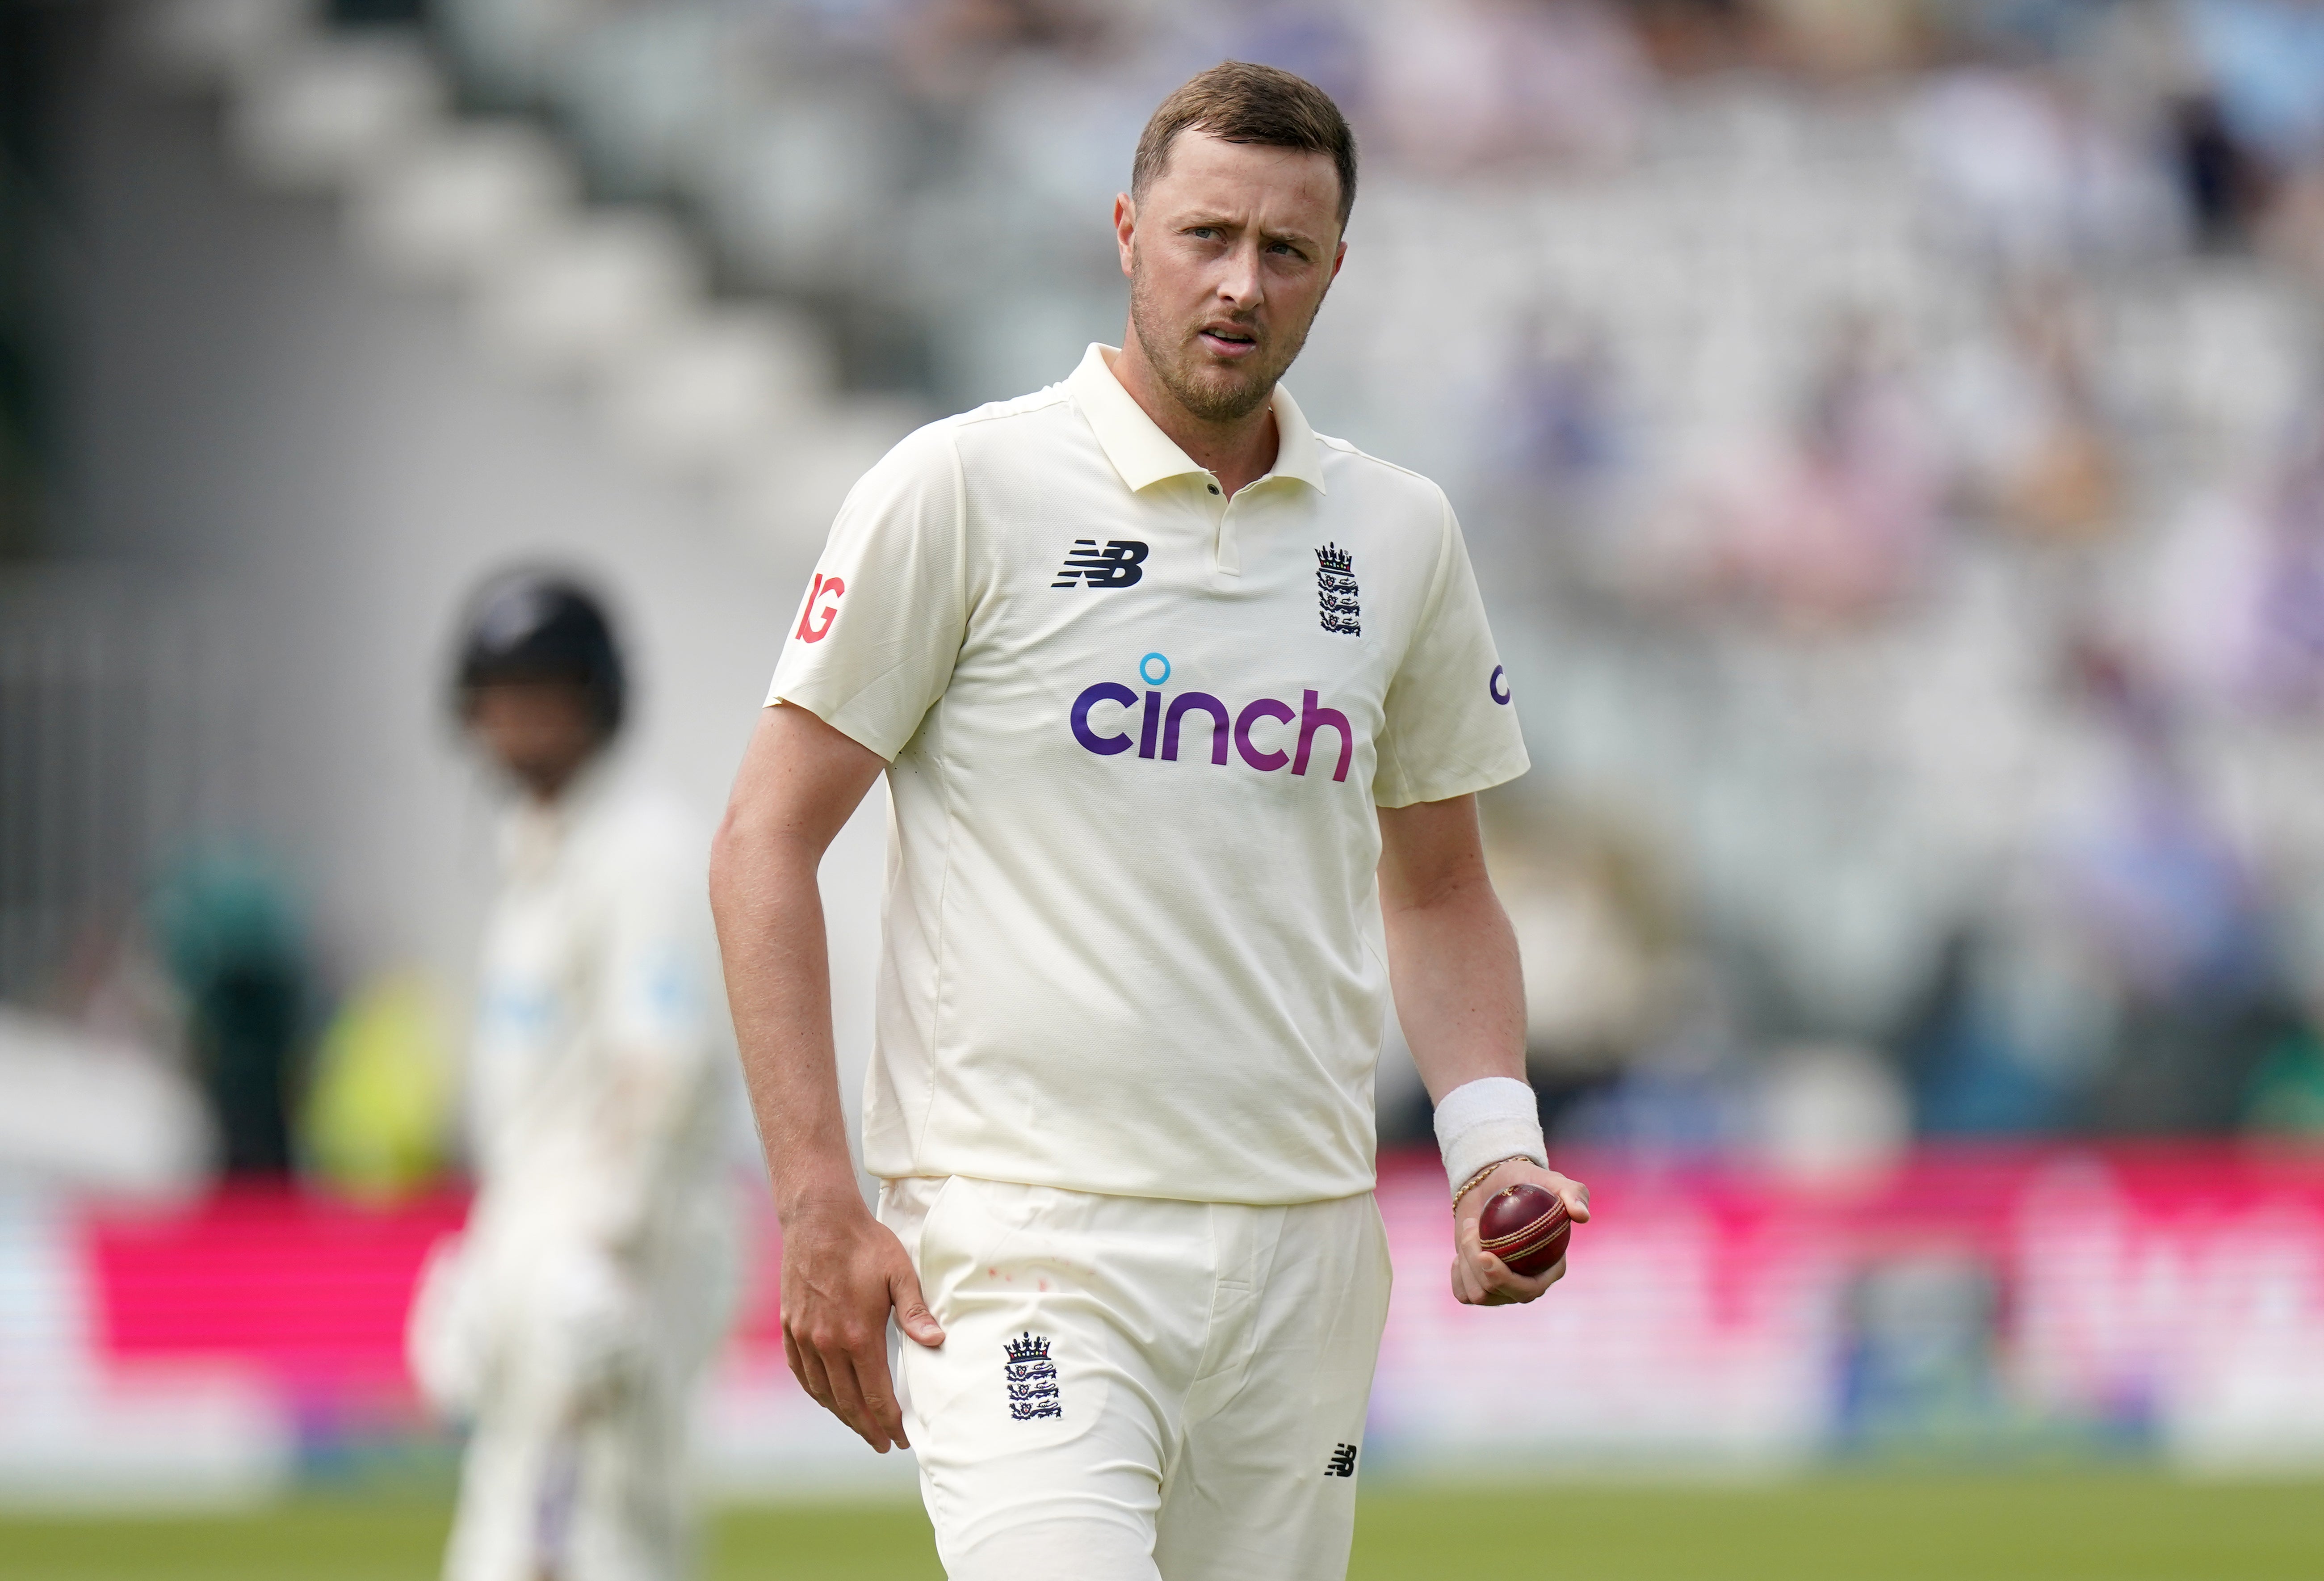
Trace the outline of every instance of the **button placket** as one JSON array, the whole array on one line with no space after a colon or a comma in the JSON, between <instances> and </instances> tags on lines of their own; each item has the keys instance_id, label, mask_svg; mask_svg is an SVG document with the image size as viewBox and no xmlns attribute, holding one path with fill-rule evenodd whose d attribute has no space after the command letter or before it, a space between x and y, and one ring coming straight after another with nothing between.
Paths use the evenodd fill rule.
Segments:
<instances>
[{"instance_id":1,"label":"button placket","mask_svg":"<svg viewBox=\"0 0 2324 1581\"><path fill-rule=\"evenodd\" d=\"M1240 576L1239 554L1231 530L1231 517L1238 496L1228 498L1214 476L1205 473L1205 495L1213 520L1214 571L1219 575Z\"/></svg>"}]
</instances>

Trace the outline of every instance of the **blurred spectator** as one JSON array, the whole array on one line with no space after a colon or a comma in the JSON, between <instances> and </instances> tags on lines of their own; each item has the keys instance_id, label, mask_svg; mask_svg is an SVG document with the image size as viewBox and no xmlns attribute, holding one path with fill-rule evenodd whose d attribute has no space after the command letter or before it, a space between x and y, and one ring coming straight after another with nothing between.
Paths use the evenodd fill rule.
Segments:
<instances>
[{"instance_id":1,"label":"blurred spectator","mask_svg":"<svg viewBox=\"0 0 2324 1581\"><path fill-rule=\"evenodd\" d=\"M1231 42L1226 51L1230 57L1275 64L1320 86L1350 113L1359 112L1367 100L1371 68L1366 51L1360 14L1355 8L1329 0L1242 0L1212 14Z\"/></svg>"},{"instance_id":2,"label":"blurred spectator","mask_svg":"<svg viewBox=\"0 0 2324 1581\"><path fill-rule=\"evenodd\" d=\"M2010 974L2018 941L1988 928L1965 926L1947 938L1925 998L1907 1017L1899 1040L1911 1081L1916 1130L1928 1136L2036 1134L2072 1123L2080 1078L2098 1052L2089 1033L2108 1030L2082 1025L2046 1026L2011 995ZM2029 985L2038 993L2045 985L2038 976Z\"/></svg>"},{"instance_id":3,"label":"blurred spectator","mask_svg":"<svg viewBox=\"0 0 2324 1581\"><path fill-rule=\"evenodd\" d=\"M1652 86L1642 51L1621 13L1595 0L1390 0L1375 13L1370 77L1371 116L1383 132L1389 154L1419 170L1446 173L1521 161L1555 160L1600 166L1624 159L1638 142Z\"/></svg>"},{"instance_id":4,"label":"blurred spectator","mask_svg":"<svg viewBox=\"0 0 2324 1581\"><path fill-rule=\"evenodd\" d=\"M2288 1022L2261 901L2247 863L2225 835L2187 771L2174 707L2135 665L2117 652L2086 646L2077 657L2078 673L2113 750L2092 799L2056 837L2054 857L2063 894L2113 972L2122 1007L2119 1038L2092 1097L2092 1120L2102 1131L2135 1133L2225 1132L2234 1123L2253 1066Z\"/></svg>"},{"instance_id":5,"label":"blurred spectator","mask_svg":"<svg viewBox=\"0 0 2324 1581\"><path fill-rule=\"evenodd\" d=\"M1943 379L1943 406L1971 504L2006 527L2033 541L2085 542L2116 528L2120 509L2120 467L2108 422L2088 365L2082 305L2061 279L2022 282L2006 296L1999 342L1971 338L1960 347Z\"/></svg>"},{"instance_id":6,"label":"blurred spectator","mask_svg":"<svg viewBox=\"0 0 2324 1581\"><path fill-rule=\"evenodd\" d=\"M302 1114L302 1152L315 1176L343 1193L364 1199L383 1200L404 1196L436 1180L447 1162L456 1106L456 1067L448 1049L441 1006L424 977L408 973L384 975L351 994L321 1038L313 1081Z\"/></svg>"},{"instance_id":7,"label":"blurred spectator","mask_svg":"<svg viewBox=\"0 0 2324 1581\"><path fill-rule=\"evenodd\" d=\"M2324 1142L2324 1045L2311 1022L2286 1031L2271 1047L2252 1077L2243 1111L2243 1127L2253 1134L2315 1145Z\"/></svg>"},{"instance_id":8,"label":"blurred spectator","mask_svg":"<svg viewBox=\"0 0 2324 1581\"><path fill-rule=\"evenodd\" d=\"M1545 1096L1545 1122L1555 1144L1620 1149L1646 1160L1674 1160L1709 1156L1746 1147L1753 1138L1749 1074L1731 995L1715 971L1697 962L1686 969L1673 971L1654 1035L1609 1079L1552 1087Z\"/></svg>"},{"instance_id":9,"label":"blurred spectator","mask_svg":"<svg viewBox=\"0 0 2324 1581\"><path fill-rule=\"evenodd\" d=\"M2268 249L2317 284L2324 284L2324 10L2298 0L2188 0L2181 9L2191 46L2215 85L2220 123L2228 138L2264 166L2270 199L2259 233Z\"/></svg>"},{"instance_id":10,"label":"blurred spectator","mask_svg":"<svg viewBox=\"0 0 2324 1581\"><path fill-rule=\"evenodd\" d=\"M1764 14L1775 56L1786 62L1818 74L1844 77L1893 69L1908 65L1919 57L1928 40L1919 0L1759 0L1757 9Z\"/></svg>"},{"instance_id":11,"label":"blurred spectator","mask_svg":"<svg viewBox=\"0 0 2324 1581\"><path fill-rule=\"evenodd\" d=\"M2209 248L2223 250L2247 245L2264 209L2272 186L2262 162L2229 132L2216 97L2204 93L2180 100L2174 109L2172 125L2181 190L2199 240Z\"/></svg>"},{"instance_id":12,"label":"blurred spectator","mask_svg":"<svg viewBox=\"0 0 2324 1581\"><path fill-rule=\"evenodd\" d=\"M1803 626L1845 625L1876 617L1911 590L1933 545L1941 479L1937 436L1913 379L1868 321L1843 319L1793 431L1742 454L1693 502L1692 569L1706 591Z\"/></svg>"},{"instance_id":13,"label":"blurred spectator","mask_svg":"<svg viewBox=\"0 0 2324 1581\"><path fill-rule=\"evenodd\" d=\"M1761 28L1757 7L1749 0L1632 0L1629 9L1643 46L1655 66L1667 77L1690 78L1750 63L1757 52Z\"/></svg>"},{"instance_id":14,"label":"blurred spectator","mask_svg":"<svg viewBox=\"0 0 2324 1581\"><path fill-rule=\"evenodd\" d=\"M2189 38L2217 87L2221 117L2232 135L2282 169L2292 170L2324 157L2324 11L2301 0L2188 0L2181 8Z\"/></svg>"},{"instance_id":15,"label":"blurred spectator","mask_svg":"<svg viewBox=\"0 0 2324 1581\"><path fill-rule=\"evenodd\" d=\"M1940 204L1941 223L1975 252L2010 268L2058 269L2079 258L2153 250L2169 239L2173 228L2174 195L2166 174L2104 124L2055 73L1978 65L1936 75L1921 88L1910 114L1909 134Z\"/></svg>"},{"instance_id":16,"label":"blurred spectator","mask_svg":"<svg viewBox=\"0 0 2324 1581\"><path fill-rule=\"evenodd\" d=\"M1660 1030L1672 990L1678 923L1651 850L1609 818L1592 818L1567 810L1554 816L1527 816L1520 804L1506 804L1493 812L1492 866L1526 965L1527 1064L1540 1086L1553 1088L1625 1063Z\"/></svg>"},{"instance_id":17,"label":"blurred spectator","mask_svg":"<svg viewBox=\"0 0 2324 1581\"><path fill-rule=\"evenodd\" d=\"M1925 1452L1932 1445L1989 1443L2010 1408L1999 1369L2004 1306L2000 1271L1978 1256L1923 1250L1878 1257L1856 1275L1846 1302L1839 1417L1840 1436L1848 1447L1859 1452L1907 1442Z\"/></svg>"},{"instance_id":18,"label":"blurred spectator","mask_svg":"<svg viewBox=\"0 0 2324 1581\"><path fill-rule=\"evenodd\" d=\"M286 1175L293 1163L290 1118L303 1075L301 1059L315 1000L312 972L300 922L282 883L268 864L245 852L223 851L189 857L162 883L151 905L151 923L185 1002L195 1069L215 1113L222 1146L222 1166L228 1175Z\"/></svg>"},{"instance_id":19,"label":"blurred spectator","mask_svg":"<svg viewBox=\"0 0 2324 1581\"><path fill-rule=\"evenodd\" d=\"M1625 475L1627 433L1609 351L1600 328L1576 316L1539 312L1528 316L1509 340L1507 362L1488 408L1500 425L1494 467L1492 509L1469 531L1473 541L1506 549L1492 560L1526 576L1528 593L1553 599L1563 584L1605 584L1613 578L1621 546L1612 541L1614 495Z\"/></svg>"},{"instance_id":20,"label":"blurred spectator","mask_svg":"<svg viewBox=\"0 0 2324 1581\"><path fill-rule=\"evenodd\" d=\"M2183 514L2157 559L2153 582L2158 649L2174 678L2209 700L2268 710L2308 710L2324 704L2324 403L2312 402L2290 427L2283 444L2249 485L2202 496Z\"/></svg>"}]
</instances>

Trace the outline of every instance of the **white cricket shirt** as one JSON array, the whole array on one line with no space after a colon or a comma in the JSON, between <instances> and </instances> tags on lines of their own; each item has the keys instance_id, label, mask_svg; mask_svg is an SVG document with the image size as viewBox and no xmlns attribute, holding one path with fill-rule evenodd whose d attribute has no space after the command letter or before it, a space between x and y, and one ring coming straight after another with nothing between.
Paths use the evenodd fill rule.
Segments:
<instances>
[{"instance_id":1,"label":"white cricket shirt","mask_svg":"<svg viewBox=\"0 0 2324 1581\"><path fill-rule=\"evenodd\" d=\"M483 1188L478 1211L488 1222L514 1218L536 1239L547 1224L613 1241L659 1231L717 1193L720 1058L729 1045L715 992L716 957L703 874L707 837L672 800L610 785L600 765L549 808L527 800L511 809L503 827L503 883L484 930L469 1103Z\"/></svg>"},{"instance_id":2,"label":"white cricket shirt","mask_svg":"<svg viewBox=\"0 0 2324 1581\"><path fill-rule=\"evenodd\" d=\"M867 1082L865 1165L881 1178L958 1175L1108 1194L1253 1204L1322 1200L1371 1189L1375 1131L1370 1086L1388 996L1373 882L1380 845L1375 809L1455 797L1516 778L1528 763L1460 531L1435 485L1315 432L1278 387L1276 468L1231 498L1138 407L1095 345L1063 384L930 425L905 439L856 485L842 509L777 668L768 701L801 706L890 761L892 831L874 1058Z\"/></svg>"}]
</instances>

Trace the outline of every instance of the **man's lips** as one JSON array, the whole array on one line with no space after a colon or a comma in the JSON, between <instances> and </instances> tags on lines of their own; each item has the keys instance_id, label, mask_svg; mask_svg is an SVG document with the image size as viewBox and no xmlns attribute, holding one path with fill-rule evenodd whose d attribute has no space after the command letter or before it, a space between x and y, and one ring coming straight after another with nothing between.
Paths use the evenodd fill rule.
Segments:
<instances>
[{"instance_id":1,"label":"man's lips","mask_svg":"<svg viewBox=\"0 0 2324 1581\"><path fill-rule=\"evenodd\" d=\"M1230 360L1238 359L1258 350L1258 340L1248 332L1230 327L1208 327L1198 332L1198 339L1213 356Z\"/></svg>"}]
</instances>

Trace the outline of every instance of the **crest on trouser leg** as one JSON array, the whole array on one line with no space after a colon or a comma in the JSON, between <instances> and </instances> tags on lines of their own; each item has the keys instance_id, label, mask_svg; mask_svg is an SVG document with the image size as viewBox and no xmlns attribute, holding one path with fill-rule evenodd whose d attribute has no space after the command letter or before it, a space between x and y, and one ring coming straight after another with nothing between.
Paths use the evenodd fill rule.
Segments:
<instances>
[{"instance_id":1,"label":"crest on trouser leg","mask_svg":"<svg viewBox=\"0 0 2324 1581\"><path fill-rule=\"evenodd\" d=\"M1028 1333L1005 1344L1006 1358L1004 1373L1012 1419L1023 1420L1063 1416L1056 1369L1049 1354L1050 1338Z\"/></svg>"}]
</instances>

